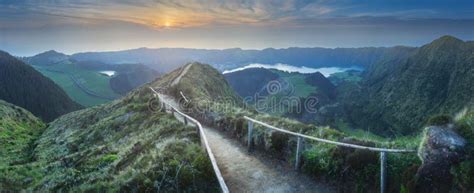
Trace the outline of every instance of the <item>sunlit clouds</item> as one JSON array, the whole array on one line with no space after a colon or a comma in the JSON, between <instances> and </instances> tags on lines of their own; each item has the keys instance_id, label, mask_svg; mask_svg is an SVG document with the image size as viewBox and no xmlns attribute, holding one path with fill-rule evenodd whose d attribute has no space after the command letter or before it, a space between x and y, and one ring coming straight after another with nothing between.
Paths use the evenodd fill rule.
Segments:
<instances>
[{"instance_id":1,"label":"sunlit clouds","mask_svg":"<svg viewBox=\"0 0 474 193\"><path fill-rule=\"evenodd\" d=\"M68 53L84 51L116 50L143 47L176 47L218 49L239 47L249 49L297 47L349 47L411 45L415 46L427 43L440 36L448 34L463 39L472 39L474 35L474 2L470 0L461 0L454 3L448 1L434 0L427 2L418 2L407 0L332 1L324 0L149 0L0 0L0 49L23 55L31 54L51 49L56 49Z\"/></svg>"}]
</instances>

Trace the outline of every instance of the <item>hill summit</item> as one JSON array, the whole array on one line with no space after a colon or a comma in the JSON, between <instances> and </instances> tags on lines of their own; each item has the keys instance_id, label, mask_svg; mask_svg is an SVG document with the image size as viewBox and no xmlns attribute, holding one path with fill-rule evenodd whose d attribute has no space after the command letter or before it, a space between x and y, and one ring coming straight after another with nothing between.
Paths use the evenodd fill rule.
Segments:
<instances>
[{"instance_id":1,"label":"hill summit","mask_svg":"<svg viewBox=\"0 0 474 193\"><path fill-rule=\"evenodd\" d=\"M33 65L40 65L38 66L45 65L50 65L58 63L64 61L69 60L69 56L66 55L62 53L58 52L54 50L51 50L44 52L31 57L28 57L24 59L25 61L26 62Z\"/></svg>"},{"instance_id":2,"label":"hill summit","mask_svg":"<svg viewBox=\"0 0 474 193\"><path fill-rule=\"evenodd\" d=\"M178 98L182 98L180 92L184 93L185 96L192 99L211 102L212 101L224 101L241 106L243 104L242 100L230 86L222 74L210 65L194 62L186 65L166 75L152 84L154 87L161 88L166 88L167 93Z\"/></svg>"}]
</instances>

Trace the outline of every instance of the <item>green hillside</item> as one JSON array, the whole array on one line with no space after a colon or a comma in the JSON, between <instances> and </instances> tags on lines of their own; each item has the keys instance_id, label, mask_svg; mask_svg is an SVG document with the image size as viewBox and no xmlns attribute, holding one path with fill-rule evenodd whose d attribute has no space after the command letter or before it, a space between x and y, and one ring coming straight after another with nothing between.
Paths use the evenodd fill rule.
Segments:
<instances>
[{"instance_id":1,"label":"green hillside","mask_svg":"<svg viewBox=\"0 0 474 193\"><path fill-rule=\"evenodd\" d=\"M32 159L31 154L35 141L43 132L46 126L42 121L23 108L13 105L2 100L0 100L0 168L10 165L14 165L24 163L29 161Z\"/></svg>"},{"instance_id":2,"label":"green hillside","mask_svg":"<svg viewBox=\"0 0 474 193\"><path fill-rule=\"evenodd\" d=\"M407 57L389 61L381 62L376 66L369 68L366 75L359 85L348 90L341 90L346 96L342 101L347 105L346 109L351 109L350 118L358 127L368 128L376 132L393 135L413 133L419 130L432 115L445 114L453 115L473 103L474 89L474 44L470 42L465 42L450 36L444 36L418 49Z\"/></svg>"},{"instance_id":3,"label":"green hillside","mask_svg":"<svg viewBox=\"0 0 474 193\"><path fill-rule=\"evenodd\" d=\"M320 72L306 74L295 72L291 73L277 70L273 70L261 68L251 68L243 70L225 74L224 75L232 88L243 98L245 98L247 103L254 106L258 111L278 116L290 117L308 123L314 122L314 113L307 113L304 102L310 98L318 98L317 108L332 101L335 96L335 86L325 77Z\"/></svg>"},{"instance_id":4,"label":"green hillside","mask_svg":"<svg viewBox=\"0 0 474 193\"><path fill-rule=\"evenodd\" d=\"M114 92L110 86L109 82L112 78L101 74L97 71L83 69L69 61L62 61L62 62L44 66L33 65L33 67L43 74L51 79L68 93L71 98L82 105L87 107L105 103L115 98L119 98L121 96ZM98 95L96 96L87 93L81 87L77 86L77 83L83 85L87 89Z\"/></svg>"},{"instance_id":5,"label":"green hillside","mask_svg":"<svg viewBox=\"0 0 474 193\"><path fill-rule=\"evenodd\" d=\"M80 109L82 107L70 99L64 91L52 81L37 71L33 68L5 52L0 51L0 99L24 108L46 121L50 121L66 113Z\"/></svg>"},{"instance_id":6,"label":"green hillside","mask_svg":"<svg viewBox=\"0 0 474 193\"><path fill-rule=\"evenodd\" d=\"M237 100L242 100L231 88L229 84L224 80L224 76L210 66L205 64L193 63L188 72L182 75L181 82L173 86L170 84L183 73L183 68L174 71L166 75L161 79L151 84L155 87L161 88L178 99L182 99L179 90L191 101L186 106L187 111L202 122L217 128L222 128L228 135L245 144L247 143L247 122L242 116L248 116L288 130L326 139L378 147L416 149L420 141L420 136L413 136L394 139L379 137L369 133L363 134L359 133L353 137L351 132L342 132L329 127L306 124L290 119L257 112L253 107L241 105ZM372 179L379 174L378 153L344 148L317 142L305 141L305 149L303 156L302 172L319 179L329 179L337 184L341 191L354 192L366 192L375 188L379 182ZM295 149L296 142L294 138L287 135L264 128L258 125L254 125L255 129L253 139L255 148L289 163L294 163ZM401 188L406 187L414 178L416 170L412 167L417 167L420 163L416 154L390 154L388 158L391 165L388 172L391 174L390 183L394 189L390 192L399 192ZM220 100L222 96L227 96L227 100ZM402 181L402 176L407 176Z\"/></svg>"},{"instance_id":7,"label":"green hillside","mask_svg":"<svg viewBox=\"0 0 474 193\"><path fill-rule=\"evenodd\" d=\"M0 189L15 192L21 191L44 192L197 192L218 192L218 185L212 167L206 153L201 149L200 142L195 129L184 125L169 114L152 111L148 108L148 102L155 98L147 87L143 87L116 101L71 113L63 116L50 123L46 129L41 122L27 121L28 114L17 119L20 125L12 128L19 134L13 135L9 134L10 126L0 126L0 134L4 138L10 139L9 144L19 145L0 146L1 159L0 170ZM14 161L3 162L5 149L7 153L7 160L12 160L21 155L26 158L21 161ZM2 118L2 124L8 124L9 118ZM34 128L38 124L38 133ZM0 114L4 111L2 106ZM28 135L22 134L29 131ZM24 144L34 144L29 146Z\"/></svg>"},{"instance_id":8,"label":"green hillside","mask_svg":"<svg viewBox=\"0 0 474 193\"><path fill-rule=\"evenodd\" d=\"M133 89L153 80L160 75L159 73L142 64L128 64L112 65L95 61L77 61L64 54L52 50L29 57L22 58L22 60L31 65L40 72L51 79L63 89L73 100L87 107L105 103L121 97ZM116 74L110 76L103 74L102 71L111 71Z\"/></svg>"}]
</instances>

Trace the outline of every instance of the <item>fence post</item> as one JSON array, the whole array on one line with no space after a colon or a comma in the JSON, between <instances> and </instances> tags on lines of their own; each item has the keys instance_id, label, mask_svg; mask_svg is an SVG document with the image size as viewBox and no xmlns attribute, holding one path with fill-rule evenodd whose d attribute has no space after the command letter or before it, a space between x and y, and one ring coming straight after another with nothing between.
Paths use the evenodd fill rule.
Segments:
<instances>
[{"instance_id":1,"label":"fence post","mask_svg":"<svg viewBox=\"0 0 474 193\"><path fill-rule=\"evenodd\" d=\"M303 149L303 145L304 139L302 137L298 136L297 139L297 146L295 158L295 170L299 170L301 161L301 153Z\"/></svg>"},{"instance_id":2,"label":"fence post","mask_svg":"<svg viewBox=\"0 0 474 193\"><path fill-rule=\"evenodd\" d=\"M248 150L250 153L252 146L252 139L253 127L253 123L252 121L248 121Z\"/></svg>"},{"instance_id":3,"label":"fence post","mask_svg":"<svg viewBox=\"0 0 474 193\"><path fill-rule=\"evenodd\" d=\"M166 112L166 103L162 102L161 103L161 112L167 113Z\"/></svg>"},{"instance_id":4,"label":"fence post","mask_svg":"<svg viewBox=\"0 0 474 193\"><path fill-rule=\"evenodd\" d=\"M184 120L184 124L187 125L188 125L188 121L186 116L183 116Z\"/></svg>"},{"instance_id":5,"label":"fence post","mask_svg":"<svg viewBox=\"0 0 474 193\"><path fill-rule=\"evenodd\" d=\"M383 193L385 192L386 184L386 165L387 163L386 152L382 152L384 151L380 152L380 185L380 192Z\"/></svg>"},{"instance_id":6,"label":"fence post","mask_svg":"<svg viewBox=\"0 0 474 193\"><path fill-rule=\"evenodd\" d=\"M196 125L196 131L199 138L201 138L201 136L200 133L201 135L200 131L199 127L200 126Z\"/></svg>"}]
</instances>

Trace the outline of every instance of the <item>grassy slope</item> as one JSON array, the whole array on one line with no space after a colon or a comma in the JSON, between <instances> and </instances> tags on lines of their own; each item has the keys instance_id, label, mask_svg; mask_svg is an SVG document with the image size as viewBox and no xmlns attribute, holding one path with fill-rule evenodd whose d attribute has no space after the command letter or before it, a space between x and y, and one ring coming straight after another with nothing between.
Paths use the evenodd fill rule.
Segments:
<instances>
[{"instance_id":1,"label":"grassy slope","mask_svg":"<svg viewBox=\"0 0 474 193\"><path fill-rule=\"evenodd\" d=\"M74 66L74 64L68 61L64 61L64 62L52 65L44 66L33 66L44 75L48 77L65 90L68 95L74 100L84 106L92 106L110 101L110 100L94 97L87 94L84 91L77 87L67 74L56 72L57 70L73 74L85 87L101 95L102 96L106 96L114 98L120 97L120 95L114 92L111 88L109 83L110 77L105 76L100 74L96 71L92 71L78 68Z\"/></svg>"},{"instance_id":2,"label":"grassy slope","mask_svg":"<svg viewBox=\"0 0 474 193\"><path fill-rule=\"evenodd\" d=\"M148 89L145 87L133 92L121 100L71 113L63 116L51 123L40 138L36 142L36 147L32 155L34 159L28 163L0 167L0 189L16 191L24 189L36 191L122 191L126 192L139 191L155 191L159 188L165 192L185 191L214 192L217 186L210 163L205 153L200 148L199 141L194 128L186 127L168 114L150 111L147 104L153 97Z\"/></svg>"},{"instance_id":3,"label":"grassy slope","mask_svg":"<svg viewBox=\"0 0 474 193\"><path fill-rule=\"evenodd\" d=\"M54 82L38 72L31 66L5 52L0 51L0 98L8 102L24 108L44 120L49 122L62 115L82 108L82 106L70 99L66 93L57 85Z\"/></svg>"},{"instance_id":4,"label":"grassy slope","mask_svg":"<svg viewBox=\"0 0 474 193\"><path fill-rule=\"evenodd\" d=\"M344 82L360 82L362 79L362 75L361 77L362 72L354 71L347 71L343 72L340 72L332 74L327 78L335 85L338 85Z\"/></svg>"},{"instance_id":5,"label":"grassy slope","mask_svg":"<svg viewBox=\"0 0 474 193\"><path fill-rule=\"evenodd\" d=\"M369 68L360 84L348 90L340 90L348 95L346 99L340 100L351 112L349 119L358 127L365 127L384 135L409 134L419 132L430 117L440 114L447 114L452 115L464 108L466 104L473 103L474 89L474 64L473 59L474 43L466 42L447 35L419 48L408 56L381 61Z\"/></svg>"},{"instance_id":6,"label":"grassy slope","mask_svg":"<svg viewBox=\"0 0 474 193\"><path fill-rule=\"evenodd\" d=\"M12 164L16 164L26 162L30 159L28 152L32 147L34 142L41 134L46 126L44 123L29 112L22 108L15 106L0 99L0 168Z\"/></svg>"},{"instance_id":7,"label":"grassy slope","mask_svg":"<svg viewBox=\"0 0 474 193\"><path fill-rule=\"evenodd\" d=\"M52 72L36 68L36 69L44 75L48 77L61 87L68 95L70 98L82 105L87 107L88 106L92 106L105 103L109 100L93 97L87 94L80 89L76 86L75 86L73 82L68 75L60 73Z\"/></svg>"},{"instance_id":8,"label":"grassy slope","mask_svg":"<svg viewBox=\"0 0 474 193\"><path fill-rule=\"evenodd\" d=\"M398 138L393 140L373 137L365 137L370 135L352 136L347 133L340 132L331 128L305 124L285 118L262 114L258 114L253 110L237 105L233 105L227 101L214 100L214 97L227 96L236 100L236 94L230 90L226 82L219 81L221 76L212 66L199 64L193 66L178 85L170 89L176 98L181 98L177 91L183 91L187 97L192 100L190 110L195 113L195 118L204 113L205 117L200 120L217 127L225 127L231 130L232 135L245 143L247 130L247 123L242 117L246 115L282 128L314 136L338 141L342 141L379 147L416 149L420 140L418 136ZM378 178L379 172L378 153L342 148L331 145L316 142L306 141L302 167L304 172L316 177L329 178L340 182L339 187L344 190L349 191L365 192L377 189L378 185ZM296 139L292 137L257 126L253 134L257 149L263 149L292 163L294 159ZM397 192L412 181L419 161L416 154L388 154L390 179L389 192ZM165 85L180 73L176 71L167 75L160 82L156 82L154 86ZM207 85L213 85L212 90L207 90Z\"/></svg>"},{"instance_id":9,"label":"grassy slope","mask_svg":"<svg viewBox=\"0 0 474 193\"><path fill-rule=\"evenodd\" d=\"M318 92L317 91L317 87L311 85L306 82L305 79L306 78L305 74L295 73L289 73L276 70L271 71L277 74L284 80L290 83L294 88L294 92L292 96L301 97L307 97L312 93Z\"/></svg>"},{"instance_id":10,"label":"grassy slope","mask_svg":"<svg viewBox=\"0 0 474 193\"><path fill-rule=\"evenodd\" d=\"M455 117L457 131L468 141L468 147L466 151L468 157L458 165L453 168L451 172L454 176L455 187L457 191L461 192L465 192L474 191L474 130L474 107L469 108L471 109L466 109L460 113Z\"/></svg>"}]
</instances>

